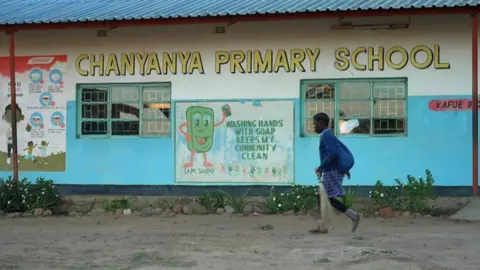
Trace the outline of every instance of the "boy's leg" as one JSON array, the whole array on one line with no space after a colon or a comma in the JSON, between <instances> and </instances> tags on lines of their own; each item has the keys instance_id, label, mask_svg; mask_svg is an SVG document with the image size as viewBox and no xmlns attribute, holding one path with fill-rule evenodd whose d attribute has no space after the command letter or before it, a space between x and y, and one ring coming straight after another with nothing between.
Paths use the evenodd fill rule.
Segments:
<instances>
[{"instance_id":1,"label":"boy's leg","mask_svg":"<svg viewBox=\"0 0 480 270\"><path fill-rule=\"evenodd\" d=\"M328 229L327 225L323 219L321 218L322 214L321 205L322 204L321 199L320 188L319 186L317 193L317 205L319 213L318 219L317 221L318 225L316 228L312 229L309 230L310 233L317 234L326 234L328 233ZM317 219L317 217L314 218Z\"/></svg>"},{"instance_id":2,"label":"boy's leg","mask_svg":"<svg viewBox=\"0 0 480 270\"><path fill-rule=\"evenodd\" d=\"M327 185L325 187L327 191L331 205L339 211L347 215L352 221L352 233L356 231L357 228L360 221L360 216L357 212L352 209L348 209L342 202L336 199L336 197L340 197L344 196L343 181L345 174L337 172L336 170L328 171L329 175L328 179L331 181L326 182Z\"/></svg>"},{"instance_id":3,"label":"boy's leg","mask_svg":"<svg viewBox=\"0 0 480 270\"><path fill-rule=\"evenodd\" d=\"M321 219L321 214L322 216L321 209L321 200L322 200L320 192L320 186L317 191L317 196L318 210L320 215L318 217L320 222L318 224L317 228L316 228L309 230L310 233L319 234L326 234L328 233L328 229L324 220ZM323 181L322 180L325 189L325 179L326 178L322 177ZM326 173L323 173L323 177L325 174ZM317 179L320 180L321 178Z\"/></svg>"},{"instance_id":4,"label":"boy's leg","mask_svg":"<svg viewBox=\"0 0 480 270\"><path fill-rule=\"evenodd\" d=\"M358 227L360 220L360 214L358 213L354 210L350 208L348 208L339 200L335 198L329 198L331 204L334 208L343 213L347 216L352 220L352 228L351 232L354 233Z\"/></svg>"},{"instance_id":5,"label":"boy's leg","mask_svg":"<svg viewBox=\"0 0 480 270\"><path fill-rule=\"evenodd\" d=\"M335 198L329 198L329 200L331 204L336 210L340 211L340 212L345 214L347 210L346 206L339 200Z\"/></svg>"}]
</instances>

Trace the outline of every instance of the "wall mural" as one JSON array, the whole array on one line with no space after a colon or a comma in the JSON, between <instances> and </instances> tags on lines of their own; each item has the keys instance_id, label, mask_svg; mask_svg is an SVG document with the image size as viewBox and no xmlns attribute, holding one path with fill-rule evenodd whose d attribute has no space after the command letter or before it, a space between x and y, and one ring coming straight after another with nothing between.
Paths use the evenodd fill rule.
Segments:
<instances>
[{"instance_id":1,"label":"wall mural","mask_svg":"<svg viewBox=\"0 0 480 270\"><path fill-rule=\"evenodd\" d=\"M16 93L17 107L15 112L12 111L10 99L9 57L0 57L0 108L2 115L0 122L0 171L12 171L12 135L11 120L12 114L16 113L19 162L19 169L23 171L65 171L66 131L66 96L64 90L64 84L66 76L67 55L57 55L53 56L28 56L16 57Z\"/></svg>"},{"instance_id":2,"label":"wall mural","mask_svg":"<svg viewBox=\"0 0 480 270\"><path fill-rule=\"evenodd\" d=\"M175 182L180 183L261 183L293 183L294 177L294 108L293 101L257 101L248 101L224 102L219 101L205 102L177 102L175 114L175 148Z\"/></svg>"}]
</instances>

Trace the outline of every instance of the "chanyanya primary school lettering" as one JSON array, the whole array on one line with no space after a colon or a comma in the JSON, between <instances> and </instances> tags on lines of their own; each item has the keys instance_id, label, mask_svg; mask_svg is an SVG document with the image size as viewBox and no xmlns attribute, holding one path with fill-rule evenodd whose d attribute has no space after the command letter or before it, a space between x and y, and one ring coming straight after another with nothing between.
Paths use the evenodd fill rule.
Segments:
<instances>
[{"instance_id":1,"label":"chanyanya primary school lettering","mask_svg":"<svg viewBox=\"0 0 480 270\"><path fill-rule=\"evenodd\" d=\"M163 74L191 74L195 73L204 74L205 70L201 52L164 52L160 53L154 52L132 52L119 54L111 53L107 55L102 53L96 54L82 54L75 59L75 67L78 74L82 76L108 76L112 74L116 76L134 75L138 71L140 75ZM450 69L449 63L442 63L440 59L440 46L436 43L433 48L423 45L418 45L409 50L401 46L395 46L388 48L380 47L358 47L351 50L345 47L337 48L334 52L335 58L334 65L336 69L343 71L347 70L351 67L361 71L368 70L384 70L386 65L390 69L401 70L409 64L419 69L425 69L433 65L435 69ZM232 73L278 73L281 69L285 72L306 72L304 62L308 62L310 72L315 72L318 64L318 59L322 48L307 48L305 49L288 49L244 50L216 51L214 61L215 71L218 75L226 71ZM357 58L363 54L367 56L367 63L358 63ZM88 68L83 68L84 62L88 62ZM417 58L417 54L422 56Z\"/></svg>"},{"instance_id":2,"label":"chanyanya primary school lettering","mask_svg":"<svg viewBox=\"0 0 480 270\"><path fill-rule=\"evenodd\" d=\"M470 142L471 118L470 32L465 26L469 16L449 15L450 26L444 29L439 26L444 19L433 16L413 17L409 28L394 31L380 30L362 30L336 31L329 28L330 20L304 21L239 23L223 34L213 34L211 24L191 26L159 26L147 28L118 28L103 38L84 30L42 32L19 32L16 38L17 99L23 118L18 118L20 175L24 177L48 176L60 184L138 186L267 185L313 184L317 181L312 169L319 165L318 135L314 134L311 119L317 112L325 112L332 118L331 129L355 154L356 162L349 185L370 186L380 179L388 184L409 174L420 175L430 168L440 186L471 186ZM10 142L7 137L9 122L2 119L0 126L4 130L0 139L0 177L9 176L12 170ZM3 96L0 100L3 115L8 114L9 92L8 58L1 58L0 82ZM8 53L3 46L0 53L7 57ZM458 158L451 160L452 151Z\"/></svg>"}]
</instances>

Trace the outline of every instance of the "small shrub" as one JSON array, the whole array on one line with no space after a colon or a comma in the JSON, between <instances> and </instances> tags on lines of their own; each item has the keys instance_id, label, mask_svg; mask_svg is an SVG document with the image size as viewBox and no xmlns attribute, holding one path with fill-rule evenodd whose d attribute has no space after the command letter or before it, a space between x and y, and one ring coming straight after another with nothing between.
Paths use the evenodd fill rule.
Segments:
<instances>
[{"instance_id":1,"label":"small shrub","mask_svg":"<svg viewBox=\"0 0 480 270\"><path fill-rule=\"evenodd\" d=\"M274 214L283 213L289 211L293 211L297 213L301 211L308 211L314 209L317 204L317 193L316 186L293 185L290 192L279 192L273 188L271 189L270 196L266 197L264 206L268 209L269 213Z\"/></svg>"},{"instance_id":2,"label":"small shrub","mask_svg":"<svg viewBox=\"0 0 480 270\"><path fill-rule=\"evenodd\" d=\"M357 197L357 195L355 191L350 188L348 188L345 193L345 197L344 195L343 200L344 205L348 208L352 208L354 204Z\"/></svg>"},{"instance_id":3,"label":"small shrub","mask_svg":"<svg viewBox=\"0 0 480 270\"><path fill-rule=\"evenodd\" d=\"M251 188L245 192L245 193L240 196L235 196L223 190L218 190L218 192L226 196L226 204L230 206L234 209L235 213L243 213L246 207L250 202L246 200L246 198L251 190Z\"/></svg>"},{"instance_id":4,"label":"small shrub","mask_svg":"<svg viewBox=\"0 0 480 270\"><path fill-rule=\"evenodd\" d=\"M265 197L265 201L264 206L267 210L269 214L277 214L285 212L287 210L288 200L284 193L281 193L277 191L273 186L268 197Z\"/></svg>"},{"instance_id":5,"label":"small shrub","mask_svg":"<svg viewBox=\"0 0 480 270\"><path fill-rule=\"evenodd\" d=\"M288 208L287 211L291 211L292 210L296 213L303 211L308 211L313 209L317 204L317 191L316 186L311 186L293 185L291 192L287 193L287 202L284 206Z\"/></svg>"},{"instance_id":6,"label":"small shrub","mask_svg":"<svg viewBox=\"0 0 480 270\"><path fill-rule=\"evenodd\" d=\"M31 185L30 193L26 193L29 191L24 189L24 198L28 198L29 204L36 208L50 209L56 206L60 203L60 199L56 189L52 180L48 180L42 177L39 178L37 178L35 185Z\"/></svg>"},{"instance_id":7,"label":"small shrub","mask_svg":"<svg viewBox=\"0 0 480 270\"><path fill-rule=\"evenodd\" d=\"M395 185L390 187L385 187L381 181L377 181L370 193L370 197L375 200L375 205L377 208L392 207L393 210L399 210L425 214L430 210L429 203L437 197L434 192L434 179L431 171L427 169L425 179L421 177L416 178L408 174L406 183L403 183L400 179L395 179Z\"/></svg>"},{"instance_id":8,"label":"small shrub","mask_svg":"<svg viewBox=\"0 0 480 270\"><path fill-rule=\"evenodd\" d=\"M225 191L221 190L214 192L208 192L200 197L198 198L199 202L199 204L205 207L208 211L212 212L219 208L225 208L226 204L226 199L224 195Z\"/></svg>"},{"instance_id":9,"label":"small shrub","mask_svg":"<svg viewBox=\"0 0 480 270\"><path fill-rule=\"evenodd\" d=\"M213 200L210 193L208 193L199 197L198 200L199 204L205 207L208 211L212 211L213 209Z\"/></svg>"},{"instance_id":10,"label":"small shrub","mask_svg":"<svg viewBox=\"0 0 480 270\"><path fill-rule=\"evenodd\" d=\"M381 180L377 180L376 183L370 192L370 198L374 199L374 204L377 210L383 208L388 207L392 207L393 210L398 210L402 207L399 204L399 188L396 186L384 186Z\"/></svg>"},{"instance_id":11,"label":"small shrub","mask_svg":"<svg viewBox=\"0 0 480 270\"><path fill-rule=\"evenodd\" d=\"M123 198L108 200L102 201L101 204L102 209L107 212L112 212L112 213L116 212L117 209L125 210L126 209L130 209L133 203L132 200L128 199L129 198L121 197Z\"/></svg>"},{"instance_id":12,"label":"small shrub","mask_svg":"<svg viewBox=\"0 0 480 270\"><path fill-rule=\"evenodd\" d=\"M211 193L211 197L213 209L224 208L226 208L225 207L227 203L224 193L220 192L224 190L219 190L219 191Z\"/></svg>"},{"instance_id":13,"label":"small shrub","mask_svg":"<svg viewBox=\"0 0 480 270\"><path fill-rule=\"evenodd\" d=\"M11 176L6 179L0 179L0 210L7 212L23 212L34 207L33 205L30 205L30 194L26 199L24 194L28 194L29 186L30 184L26 178L15 182Z\"/></svg>"},{"instance_id":14,"label":"small shrub","mask_svg":"<svg viewBox=\"0 0 480 270\"><path fill-rule=\"evenodd\" d=\"M431 171L427 169L426 172L426 178L421 177L421 176L417 178L410 175L407 176L407 182L403 184L400 180L396 180L398 186L400 186L403 193L402 203L405 209L411 212L426 214L430 209L429 203L437 197L434 193L434 179Z\"/></svg>"},{"instance_id":15,"label":"small shrub","mask_svg":"<svg viewBox=\"0 0 480 270\"><path fill-rule=\"evenodd\" d=\"M7 212L23 212L37 208L52 209L60 203L60 198L52 180L48 180L42 177L37 178L35 183L32 183L25 178L16 182L11 176L6 179L0 179L0 210Z\"/></svg>"},{"instance_id":16,"label":"small shrub","mask_svg":"<svg viewBox=\"0 0 480 270\"><path fill-rule=\"evenodd\" d=\"M264 197L265 203L264 201L263 205L266 209L268 214L274 214L279 213L279 208L277 207L276 194L274 194L274 189L273 186L268 197Z\"/></svg>"}]
</instances>

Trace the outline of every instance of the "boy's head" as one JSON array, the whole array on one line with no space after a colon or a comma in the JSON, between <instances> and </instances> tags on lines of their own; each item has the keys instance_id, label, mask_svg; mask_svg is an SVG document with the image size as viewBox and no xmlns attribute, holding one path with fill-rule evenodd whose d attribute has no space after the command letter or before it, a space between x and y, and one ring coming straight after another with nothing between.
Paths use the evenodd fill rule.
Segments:
<instances>
[{"instance_id":1,"label":"boy's head","mask_svg":"<svg viewBox=\"0 0 480 270\"><path fill-rule=\"evenodd\" d=\"M12 111L11 104L8 104L5 108L2 117L2 119L8 122L9 123L11 123L12 119ZM24 116L20 107L16 103L16 119L17 123L23 120L24 120Z\"/></svg>"},{"instance_id":2,"label":"boy's head","mask_svg":"<svg viewBox=\"0 0 480 270\"><path fill-rule=\"evenodd\" d=\"M327 114L323 113L317 113L313 118L313 123L315 132L319 134L320 133L325 129L328 127L330 120Z\"/></svg>"},{"instance_id":3,"label":"boy's head","mask_svg":"<svg viewBox=\"0 0 480 270\"><path fill-rule=\"evenodd\" d=\"M29 141L28 144L29 147L32 147L33 145L33 141Z\"/></svg>"}]
</instances>

